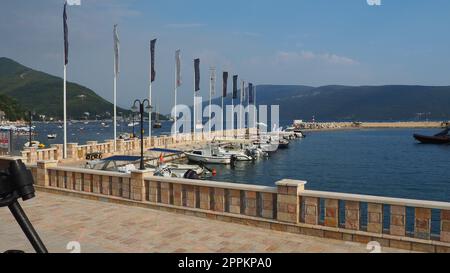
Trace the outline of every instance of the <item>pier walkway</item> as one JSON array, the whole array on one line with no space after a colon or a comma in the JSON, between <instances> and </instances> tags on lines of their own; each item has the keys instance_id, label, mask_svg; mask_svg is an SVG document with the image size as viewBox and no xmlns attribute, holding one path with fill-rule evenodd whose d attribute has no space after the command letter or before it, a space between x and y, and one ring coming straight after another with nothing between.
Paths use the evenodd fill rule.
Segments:
<instances>
[{"instance_id":1,"label":"pier walkway","mask_svg":"<svg viewBox=\"0 0 450 273\"><path fill-rule=\"evenodd\" d=\"M108 203L42 192L37 192L37 197L27 202L21 202L22 205L50 252L71 252L65 248L69 242L78 241L81 246L81 252L233 252L358 252L367 253L366 244L314 237L212 220L156 210ZM20 249L28 252L34 252L31 246L28 242L7 208L0 208L0 252L10 249ZM407 252L409 251L389 248L382 248L382 252Z\"/></svg>"}]
</instances>

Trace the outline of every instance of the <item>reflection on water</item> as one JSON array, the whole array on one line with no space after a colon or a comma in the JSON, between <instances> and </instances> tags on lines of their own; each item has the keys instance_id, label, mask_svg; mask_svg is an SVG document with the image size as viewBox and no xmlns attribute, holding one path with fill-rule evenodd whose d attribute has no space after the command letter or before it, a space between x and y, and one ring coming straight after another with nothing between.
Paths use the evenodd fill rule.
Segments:
<instances>
[{"instance_id":1,"label":"reflection on water","mask_svg":"<svg viewBox=\"0 0 450 273\"><path fill-rule=\"evenodd\" d=\"M389 129L379 129L375 130L359 130L324 132L310 132L306 138L292 141L289 148L285 150L280 150L267 159L262 159L255 162L238 162L235 168L228 166L215 166L218 174L213 180L247 183L274 186L275 182L281 179L288 178L308 181L307 189L366 194L434 200L450 201L450 145L441 146L417 144L412 137L413 133L433 134L439 130Z\"/></svg>"},{"instance_id":2,"label":"reflection on water","mask_svg":"<svg viewBox=\"0 0 450 273\"><path fill-rule=\"evenodd\" d=\"M237 162L235 167L227 166L213 166L217 171L217 176L213 180L274 186L275 181L286 178L306 180L308 189L388 196L432 200L450 201L450 145L426 145L418 144L412 137L413 132L428 135L436 134L440 129L378 129L366 130L331 131L325 132L310 132L306 138L292 141L288 150L280 150L268 158L264 158L253 162ZM101 122L89 122L88 124L80 123L73 124L68 127L68 141L82 144L89 140L96 140L101 141L113 138L113 129L110 121L108 128L102 127ZM37 124L37 139L47 145L54 143L62 143L63 131L57 124ZM157 130L153 129L153 135L169 134L171 122L163 122L163 127ZM132 127L128 127L126 123L121 123L117 133L123 132L132 133ZM15 142L16 147L21 147L27 140L27 136L21 136ZM53 140L47 140L47 134L57 133L57 138Z\"/></svg>"},{"instance_id":3,"label":"reflection on water","mask_svg":"<svg viewBox=\"0 0 450 273\"><path fill-rule=\"evenodd\" d=\"M113 122L105 122L104 126L101 121L89 121L86 125L84 122L68 123L67 131L68 143L74 143L85 144L87 141L96 140L100 142L109 139L113 139ZM32 137L49 147L52 144L63 143L63 128L60 128L62 124L56 123L35 123L37 136ZM162 128L158 129L152 129L152 135L169 135L170 133L172 122L162 122ZM122 133L133 133L133 127L129 127L127 122L118 122L117 133L118 137ZM13 142L16 151L22 148L24 143L28 142L28 135L15 137ZM144 122L145 136L148 134L148 122ZM55 139L48 139L46 135L55 134L57 135ZM139 125L135 127L135 134L139 134Z\"/></svg>"}]
</instances>

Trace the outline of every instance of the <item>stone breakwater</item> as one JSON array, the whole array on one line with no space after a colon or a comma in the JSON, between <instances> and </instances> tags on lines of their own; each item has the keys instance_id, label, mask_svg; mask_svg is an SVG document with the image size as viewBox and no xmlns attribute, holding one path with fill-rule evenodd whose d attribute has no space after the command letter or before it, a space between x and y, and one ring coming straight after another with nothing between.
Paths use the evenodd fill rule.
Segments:
<instances>
[{"instance_id":1,"label":"stone breakwater","mask_svg":"<svg viewBox=\"0 0 450 273\"><path fill-rule=\"evenodd\" d=\"M296 126L304 130L332 130L347 129L370 128L442 128L450 125L450 123L446 122L436 122L432 121L428 122L416 122L411 122L314 122L302 123Z\"/></svg>"}]
</instances>

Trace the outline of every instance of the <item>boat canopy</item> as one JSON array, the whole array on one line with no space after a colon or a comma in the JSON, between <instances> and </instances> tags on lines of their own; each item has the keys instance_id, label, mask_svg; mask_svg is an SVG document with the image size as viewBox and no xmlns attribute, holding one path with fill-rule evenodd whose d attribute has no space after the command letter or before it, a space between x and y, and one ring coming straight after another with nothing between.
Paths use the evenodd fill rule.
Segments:
<instances>
[{"instance_id":1,"label":"boat canopy","mask_svg":"<svg viewBox=\"0 0 450 273\"><path fill-rule=\"evenodd\" d=\"M183 151L170 149L158 148L151 148L153 149L149 149L148 151L155 152L167 153L171 153L175 154L184 153Z\"/></svg>"},{"instance_id":2,"label":"boat canopy","mask_svg":"<svg viewBox=\"0 0 450 273\"><path fill-rule=\"evenodd\" d=\"M132 162L140 160L141 157L139 156L120 155L115 155L117 156L112 156L101 160L104 161L127 161Z\"/></svg>"},{"instance_id":3,"label":"boat canopy","mask_svg":"<svg viewBox=\"0 0 450 273\"><path fill-rule=\"evenodd\" d=\"M450 130L450 128L446 128L445 130L435 135L436 136L444 136L448 135L448 134Z\"/></svg>"}]
</instances>

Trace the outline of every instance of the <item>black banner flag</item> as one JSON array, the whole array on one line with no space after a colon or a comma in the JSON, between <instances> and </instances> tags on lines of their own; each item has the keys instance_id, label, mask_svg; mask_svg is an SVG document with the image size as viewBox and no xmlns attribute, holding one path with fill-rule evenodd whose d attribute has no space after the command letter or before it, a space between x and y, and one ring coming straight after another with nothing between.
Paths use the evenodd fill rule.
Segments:
<instances>
[{"instance_id":1,"label":"black banner flag","mask_svg":"<svg viewBox=\"0 0 450 273\"><path fill-rule=\"evenodd\" d=\"M237 99L238 93L238 85L237 87L238 81L238 75L234 75L233 78L233 97L231 98L236 99Z\"/></svg>"},{"instance_id":2,"label":"black banner flag","mask_svg":"<svg viewBox=\"0 0 450 273\"><path fill-rule=\"evenodd\" d=\"M228 76L228 72L223 72L223 97L226 97L227 95L227 86Z\"/></svg>"},{"instance_id":3,"label":"black banner flag","mask_svg":"<svg viewBox=\"0 0 450 273\"><path fill-rule=\"evenodd\" d=\"M64 4L63 18L63 22L64 38L64 51L65 65L69 64L68 63L68 53L69 49L68 38L68 31L67 20L67 16L66 9L67 3Z\"/></svg>"},{"instance_id":4,"label":"black banner flag","mask_svg":"<svg viewBox=\"0 0 450 273\"><path fill-rule=\"evenodd\" d=\"M200 58L199 60L198 58L194 60L195 79L195 91L199 91L200 89Z\"/></svg>"},{"instance_id":5,"label":"black banner flag","mask_svg":"<svg viewBox=\"0 0 450 273\"><path fill-rule=\"evenodd\" d=\"M151 76L150 74L151 82L153 82L154 81L156 76L155 65L155 47L157 39L152 39L150 43L150 47L151 65Z\"/></svg>"}]
</instances>

